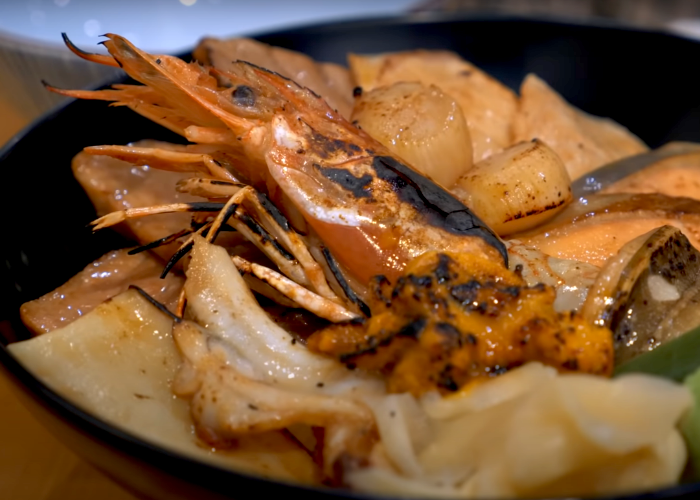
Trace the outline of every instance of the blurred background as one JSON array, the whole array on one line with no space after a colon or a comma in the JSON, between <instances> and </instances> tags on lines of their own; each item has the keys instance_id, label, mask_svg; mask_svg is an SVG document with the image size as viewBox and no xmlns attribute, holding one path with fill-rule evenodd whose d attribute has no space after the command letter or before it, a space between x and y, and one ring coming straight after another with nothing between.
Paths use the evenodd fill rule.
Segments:
<instances>
[{"instance_id":1,"label":"blurred background","mask_svg":"<svg viewBox=\"0 0 700 500\"><path fill-rule=\"evenodd\" d=\"M280 28L329 20L338 20L369 16L396 15L408 11L416 0L364 0L342 1L304 0L285 1L277 0L1 0L0 5L0 117L0 146L24 125L65 98L44 90L41 79L61 88L81 88L112 79L122 74L119 70L85 62L70 53L63 44L60 33L65 32L78 47L90 52L105 52L99 44L102 34L112 32L125 36L141 48L151 53L176 54L193 48L204 35L221 37L250 35Z\"/></svg>"},{"instance_id":2,"label":"blurred background","mask_svg":"<svg viewBox=\"0 0 700 500\"><path fill-rule=\"evenodd\" d=\"M223 36L249 35L269 30L316 22L408 13L427 15L432 12L447 12L456 15L467 13L494 13L568 19L574 21L614 22L654 29L671 30L683 35L700 38L700 1L694 0L346 0L246 0L3 0L0 6L0 146L29 122L60 102L61 97L43 90L41 79L62 88L82 88L114 78L120 71L83 62L67 51L61 41L61 32L65 32L80 47L90 51L100 51L100 35L109 32L120 33L148 52L176 54L194 46L202 35Z\"/></svg>"}]
</instances>

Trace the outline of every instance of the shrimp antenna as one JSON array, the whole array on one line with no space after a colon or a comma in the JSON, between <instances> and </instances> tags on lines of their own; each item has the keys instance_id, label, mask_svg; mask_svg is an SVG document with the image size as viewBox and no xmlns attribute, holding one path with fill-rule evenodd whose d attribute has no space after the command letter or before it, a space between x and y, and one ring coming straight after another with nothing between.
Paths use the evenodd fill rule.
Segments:
<instances>
[{"instance_id":1,"label":"shrimp antenna","mask_svg":"<svg viewBox=\"0 0 700 500\"><path fill-rule=\"evenodd\" d=\"M86 52L79 48L70 40L65 32L61 33L63 40L68 49L82 59L92 62L113 67L120 67L119 63L111 56L107 55Z\"/></svg>"},{"instance_id":2,"label":"shrimp antenna","mask_svg":"<svg viewBox=\"0 0 700 500\"><path fill-rule=\"evenodd\" d=\"M194 241L189 241L181 246L173 255L170 259L166 264L160 276L161 279L164 279L170 271L174 268L178 261L182 259L185 255L191 251L194 245Z\"/></svg>"},{"instance_id":3,"label":"shrimp antenna","mask_svg":"<svg viewBox=\"0 0 700 500\"><path fill-rule=\"evenodd\" d=\"M163 280L167 275L184 256L191 251L194 245L194 238L199 232L202 237L207 236L212 226L213 222L207 222L206 224L191 236L180 247L172 256L165 266L160 276Z\"/></svg>"},{"instance_id":4,"label":"shrimp antenna","mask_svg":"<svg viewBox=\"0 0 700 500\"><path fill-rule=\"evenodd\" d=\"M133 249L128 252L129 255L133 255L165 245L173 242L182 237L190 234L196 230L194 229L185 229L169 235L151 242L142 246Z\"/></svg>"},{"instance_id":5,"label":"shrimp antenna","mask_svg":"<svg viewBox=\"0 0 700 500\"><path fill-rule=\"evenodd\" d=\"M182 318L173 313L162 303L157 300L141 288L135 285L131 284L128 288L135 290L159 310L167 315L176 322L178 323L182 321Z\"/></svg>"}]
</instances>

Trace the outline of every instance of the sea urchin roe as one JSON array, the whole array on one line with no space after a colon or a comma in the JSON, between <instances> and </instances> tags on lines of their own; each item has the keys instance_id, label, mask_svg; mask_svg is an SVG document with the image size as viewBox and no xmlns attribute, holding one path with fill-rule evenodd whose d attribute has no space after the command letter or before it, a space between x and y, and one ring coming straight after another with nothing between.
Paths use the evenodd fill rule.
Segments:
<instances>
[{"instance_id":1,"label":"sea urchin roe","mask_svg":"<svg viewBox=\"0 0 700 500\"><path fill-rule=\"evenodd\" d=\"M310 349L335 356L349 366L384 373L389 392L410 392L416 395L436 389L443 393L455 392L472 380L497 375L530 361L539 361L563 372L581 372L609 376L613 366L612 334L608 329L591 325L576 313L557 313L554 309L555 289L544 285L528 286L519 275L484 257L472 254L428 252L411 262L393 287L386 279L376 278L373 298L370 304L373 316L364 322L335 324L312 335L307 343Z\"/></svg>"}]
</instances>

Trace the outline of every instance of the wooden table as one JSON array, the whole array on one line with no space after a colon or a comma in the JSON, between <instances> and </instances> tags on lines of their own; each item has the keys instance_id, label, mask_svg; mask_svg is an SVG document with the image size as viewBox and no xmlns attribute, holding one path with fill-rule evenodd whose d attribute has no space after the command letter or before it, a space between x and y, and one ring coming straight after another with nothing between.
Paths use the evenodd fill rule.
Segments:
<instances>
[{"instance_id":1,"label":"wooden table","mask_svg":"<svg viewBox=\"0 0 700 500\"><path fill-rule=\"evenodd\" d=\"M22 500L136 500L136 498L119 487L74 454L49 434L18 401L10 391L9 381L0 375L0 451L0 490L3 498Z\"/></svg>"},{"instance_id":2,"label":"wooden table","mask_svg":"<svg viewBox=\"0 0 700 500\"><path fill-rule=\"evenodd\" d=\"M20 403L10 391L9 382L0 373L0 490L2 498L21 500L136 500L136 498L123 490L74 454L49 434ZM12 106L10 101L0 98L0 146L36 117L24 115Z\"/></svg>"}]
</instances>

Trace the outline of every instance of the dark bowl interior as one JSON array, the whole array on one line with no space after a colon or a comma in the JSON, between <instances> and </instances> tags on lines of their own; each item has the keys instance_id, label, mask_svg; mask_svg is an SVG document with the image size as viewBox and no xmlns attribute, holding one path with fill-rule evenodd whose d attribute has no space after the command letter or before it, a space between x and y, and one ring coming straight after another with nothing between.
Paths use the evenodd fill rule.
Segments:
<instances>
[{"instance_id":1,"label":"dark bowl interior","mask_svg":"<svg viewBox=\"0 0 700 500\"><path fill-rule=\"evenodd\" d=\"M18 318L19 305L54 289L103 253L128 243L109 230L93 234L85 227L95 214L90 202L70 173L70 159L85 146L101 144L121 144L145 138L182 141L177 137L125 108L107 108L106 102L74 101L46 115L9 142L0 152L5 187L0 203L5 231L0 252L0 363L11 379L18 395L47 427L78 453L126 487L145 498L233 498L255 491L257 496L304 494L306 498L357 497L340 491L302 488L246 476L192 461L142 442L86 414L45 387L13 359L5 348L8 343L30 337ZM345 63L346 52L369 53L422 48L454 50L515 90L528 72L535 72L575 105L593 114L611 117L631 129L653 148L671 140L700 141L700 74L692 64L700 59L700 43L657 32L514 18L419 17L347 22L289 30L256 37L263 42L304 52L319 60ZM691 498L700 495L700 484L688 484L635 498Z\"/></svg>"}]
</instances>

